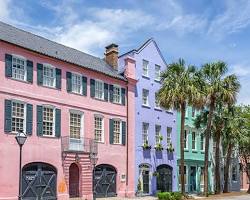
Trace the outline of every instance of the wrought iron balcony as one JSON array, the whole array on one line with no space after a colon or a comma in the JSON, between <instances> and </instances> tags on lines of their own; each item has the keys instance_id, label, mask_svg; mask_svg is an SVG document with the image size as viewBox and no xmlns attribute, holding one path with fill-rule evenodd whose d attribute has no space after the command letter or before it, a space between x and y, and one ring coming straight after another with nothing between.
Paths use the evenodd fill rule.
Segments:
<instances>
[{"instance_id":1,"label":"wrought iron balcony","mask_svg":"<svg viewBox=\"0 0 250 200\"><path fill-rule=\"evenodd\" d=\"M93 139L81 137L79 139L75 138L71 138L70 136L63 136L65 137L61 137L61 140L62 152L71 152L84 153L97 154L98 150L98 146L96 141Z\"/></svg>"}]
</instances>

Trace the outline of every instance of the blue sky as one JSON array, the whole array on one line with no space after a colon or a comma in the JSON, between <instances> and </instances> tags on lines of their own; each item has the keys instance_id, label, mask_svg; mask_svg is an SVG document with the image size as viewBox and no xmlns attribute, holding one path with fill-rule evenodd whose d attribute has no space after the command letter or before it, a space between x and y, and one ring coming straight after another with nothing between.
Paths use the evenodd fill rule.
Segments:
<instances>
[{"instance_id":1,"label":"blue sky","mask_svg":"<svg viewBox=\"0 0 250 200\"><path fill-rule=\"evenodd\" d=\"M119 44L120 54L140 45L149 38L153 37L158 44L167 62L170 63L176 60L180 57L184 58L188 64L192 64L200 66L204 63L219 60L225 61L229 67L229 73L234 73L238 75L242 85L239 97L238 103L250 104L250 5L250 1L246 0L155 0L109 0L105 1L89 0L42 0L38 1L30 0L2 0L0 3L0 20L11 24L88 53L101 57L103 57L104 47L112 42Z\"/></svg>"}]
</instances>

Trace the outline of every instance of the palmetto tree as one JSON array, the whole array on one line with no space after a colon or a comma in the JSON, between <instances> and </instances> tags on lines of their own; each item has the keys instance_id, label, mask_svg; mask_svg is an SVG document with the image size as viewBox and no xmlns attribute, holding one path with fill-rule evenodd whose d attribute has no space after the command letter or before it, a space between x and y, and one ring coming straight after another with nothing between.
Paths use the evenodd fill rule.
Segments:
<instances>
[{"instance_id":1,"label":"palmetto tree","mask_svg":"<svg viewBox=\"0 0 250 200\"><path fill-rule=\"evenodd\" d=\"M209 142L211 134L211 128L212 118L217 104L219 99L223 104L233 104L236 100L236 96L239 91L240 85L238 80L236 76L234 75L225 76L228 70L226 63L219 61L218 62L210 63L203 65L200 71L200 83L202 91L206 98L204 104L208 109L209 111L205 137L205 150L204 173L204 192L207 197L208 195L208 169L209 147Z\"/></svg>"},{"instance_id":2,"label":"palmetto tree","mask_svg":"<svg viewBox=\"0 0 250 200\"><path fill-rule=\"evenodd\" d=\"M195 105L195 107L199 107L199 99L200 95L198 90L195 84L195 67L192 66L186 67L185 63L183 59L179 59L179 61L171 64L168 67L161 75L162 79L162 86L158 92L157 96L160 106L167 109L173 108L181 113L181 120L180 147L181 159L180 163L181 179L181 191L184 195L185 191L184 178L184 136L185 114L187 105Z\"/></svg>"}]
</instances>

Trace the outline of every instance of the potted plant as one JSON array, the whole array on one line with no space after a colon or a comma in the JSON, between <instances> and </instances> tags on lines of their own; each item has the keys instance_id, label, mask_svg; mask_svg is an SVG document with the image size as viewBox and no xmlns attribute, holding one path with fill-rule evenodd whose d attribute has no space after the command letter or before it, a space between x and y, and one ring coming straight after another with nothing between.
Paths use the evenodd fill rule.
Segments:
<instances>
[{"instance_id":1,"label":"potted plant","mask_svg":"<svg viewBox=\"0 0 250 200\"><path fill-rule=\"evenodd\" d=\"M167 148L167 151L171 153L175 151L174 150L172 143L171 142Z\"/></svg>"},{"instance_id":2,"label":"potted plant","mask_svg":"<svg viewBox=\"0 0 250 200\"><path fill-rule=\"evenodd\" d=\"M162 151L163 149L163 147L161 143L157 143L155 146L155 150L158 151Z\"/></svg>"},{"instance_id":3,"label":"potted plant","mask_svg":"<svg viewBox=\"0 0 250 200\"><path fill-rule=\"evenodd\" d=\"M160 176L159 175L159 172L155 171L154 171L152 175L156 177Z\"/></svg>"},{"instance_id":4,"label":"potted plant","mask_svg":"<svg viewBox=\"0 0 250 200\"><path fill-rule=\"evenodd\" d=\"M145 150L150 150L151 148L151 146L149 145L147 140L146 140L142 147L144 151Z\"/></svg>"}]
</instances>

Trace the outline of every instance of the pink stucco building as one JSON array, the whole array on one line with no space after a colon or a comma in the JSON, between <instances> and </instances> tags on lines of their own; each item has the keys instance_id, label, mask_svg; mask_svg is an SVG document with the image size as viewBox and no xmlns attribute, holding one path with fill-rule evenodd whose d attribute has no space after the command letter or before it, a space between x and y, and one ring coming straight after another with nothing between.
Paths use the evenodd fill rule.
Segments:
<instances>
[{"instance_id":1,"label":"pink stucco building","mask_svg":"<svg viewBox=\"0 0 250 200\"><path fill-rule=\"evenodd\" d=\"M81 197L85 199L93 199L93 188L97 197L116 196L134 196L134 132L135 127L134 112L135 65L134 60L128 57L125 62L125 70L122 75L117 72L118 47L114 44L106 47L105 59L101 59L48 40L0 22L0 155L1 159L0 166L0 200L16 200L18 195L19 157L19 148L15 140L15 135L18 130L22 130L29 136L23 148L22 171L22 189L23 199L39 199L46 197L50 199L67 199L71 197ZM92 172L95 159L98 158L96 165L94 181Z\"/></svg>"}]
</instances>

